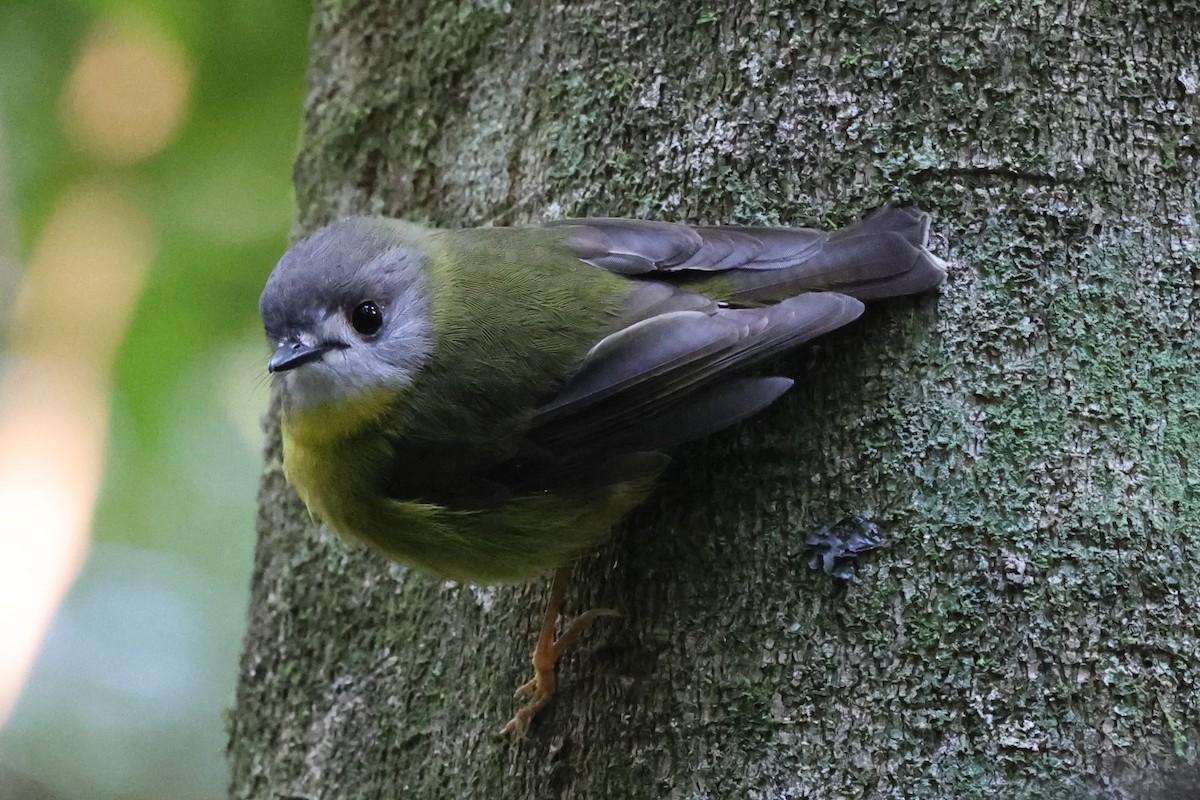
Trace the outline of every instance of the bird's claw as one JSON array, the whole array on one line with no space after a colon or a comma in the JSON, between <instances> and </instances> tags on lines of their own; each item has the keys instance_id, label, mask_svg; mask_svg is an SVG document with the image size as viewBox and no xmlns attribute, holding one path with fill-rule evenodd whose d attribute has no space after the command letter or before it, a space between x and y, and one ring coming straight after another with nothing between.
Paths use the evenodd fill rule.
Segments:
<instances>
[{"instance_id":1,"label":"bird's claw","mask_svg":"<svg viewBox=\"0 0 1200 800\"><path fill-rule=\"evenodd\" d=\"M501 734L522 738L530 722L554 695L557 687L556 666L564 653L602 616L620 616L615 610L603 608L590 610L578 616L561 635L556 637L557 623L569 574L564 568L556 571L540 635L531 657L535 676L516 689L513 696L519 698L532 697L501 730Z\"/></svg>"}]
</instances>

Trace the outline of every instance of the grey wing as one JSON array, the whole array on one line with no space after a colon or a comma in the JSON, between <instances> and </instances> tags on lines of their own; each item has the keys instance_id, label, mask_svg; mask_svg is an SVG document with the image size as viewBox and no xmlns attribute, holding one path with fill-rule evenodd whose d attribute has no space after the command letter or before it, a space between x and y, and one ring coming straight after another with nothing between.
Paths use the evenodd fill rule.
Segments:
<instances>
[{"instance_id":1,"label":"grey wing","mask_svg":"<svg viewBox=\"0 0 1200 800\"><path fill-rule=\"evenodd\" d=\"M885 207L858 223L833 233L803 228L703 227L620 219L569 220L550 224L568 230L567 245L585 263L645 281L630 294L623 327L596 344L557 395L536 412L526 440L551 463L568 460L598 465L615 455L659 450L704 436L746 418L776 400L793 382L781 377L739 377L738 371L852 321L864 311L860 300L918 292L934 287L944 278L943 263L926 249L930 218L918 209Z\"/></svg>"},{"instance_id":2,"label":"grey wing","mask_svg":"<svg viewBox=\"0 0 1200 800\"><path fill-rule=\"evenodd\" d=\"M887 206L855 224L833 233L807 228L777 228L734 226L693 226L647 221L612 219L563 220L548 225L568 230L567 246L581 260L594 266L628 276L650 277L692 287L730 303L748 305L776 302L805 291L833 290L864 300L921 292L940 284L944 276L944 263L928 251L929 216L917 209ZM720 287L710 280L719 272Z\"/></svg>"},{"instance_id":3,"label":"grey wing","mask_svg":"<svg viewBox=\"0 0 1200 800\"><path fill-rule=\"evenodd\" d=\"M586 457L588 461L615 454L661 450L704 436L740 421L770 404L791 386L792 380L778 377L734 377L742 369L854 320L864 310L859 300L834 292L808 293L764 308L744 309L727 308L687 292L674 290L677 294L667 306L680 307L644 318L606 337L593 347L579 369L554 398L537 411L528 434L529 441L562 458Z\"/></svg>"}]
</instances>

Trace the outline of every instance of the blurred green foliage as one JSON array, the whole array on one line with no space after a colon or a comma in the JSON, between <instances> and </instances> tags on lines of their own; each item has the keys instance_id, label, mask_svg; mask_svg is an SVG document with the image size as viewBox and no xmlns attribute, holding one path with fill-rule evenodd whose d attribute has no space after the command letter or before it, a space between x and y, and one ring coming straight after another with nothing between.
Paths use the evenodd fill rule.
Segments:
<instances>
[{"instance_id":1,"label":"blurred green foliage","mask_svg":"<svg viewBox=\"0 0 1200 800\"><path fill-rule=\"evenodd\" d=\"M10 206L25 259L58 198L78 181L99 178L116 183L141 202L158 232L158 253L116 362L105 478L87 563L50 631L30 682L0 737L0 788L31 780L60 798L215 798L225 794L223 710L230 705L247 600L261 439L259 421L268 399L255 301L263 281L285 245L292 212L290 177L303 97L308 5L256 0L0 0L0 141ZM72 148L60 125L61 89L87 32L103 20L128 18L155 25L181 45L194 75L186 115L177 135L163 151L129 167L102 166Z\"/></svg>"}]
</instances>

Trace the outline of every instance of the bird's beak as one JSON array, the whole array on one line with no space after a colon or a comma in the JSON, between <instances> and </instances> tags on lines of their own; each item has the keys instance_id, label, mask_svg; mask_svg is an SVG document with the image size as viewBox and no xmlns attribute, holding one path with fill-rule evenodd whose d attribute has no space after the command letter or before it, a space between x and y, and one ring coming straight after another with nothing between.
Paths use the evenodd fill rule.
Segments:
<instances>
[{"instance_id":1,"label":"bird's beak","mask_svg":"<svg viewBox=\"0 0 1200 800\"><path fill-rule=\"evenodd\" d=\"M290 370L310 362L319 360L326 351L330 349L329 344L319 343L310 345L294 339L286 341L280 345L268 362L268 372L272 373Z\"/></svg>"}]
</instances>

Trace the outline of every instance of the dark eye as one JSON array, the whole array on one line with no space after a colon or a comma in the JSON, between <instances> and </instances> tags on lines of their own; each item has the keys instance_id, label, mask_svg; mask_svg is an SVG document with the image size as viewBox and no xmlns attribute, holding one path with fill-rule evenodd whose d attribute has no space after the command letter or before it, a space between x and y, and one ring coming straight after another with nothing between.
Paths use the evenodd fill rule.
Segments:
<instances>
[{"instance_id":1,"label":"dark eye","mask_svg":"<svg viewBox=\"0 0 1200 800\"><path fill-rule=\"evenodd\" d=\"M383 321L382 313L377 304L371 301L364 301L357 305L352 312L351 319L352 325L357 332L365 336L369 336L378 332L382 325Z\"/></svg>"}]
</instances>

